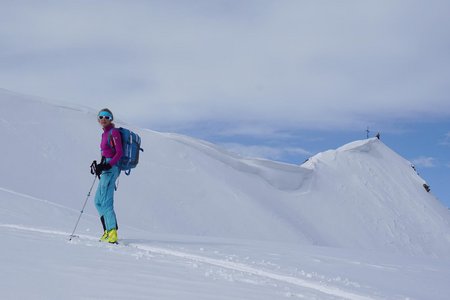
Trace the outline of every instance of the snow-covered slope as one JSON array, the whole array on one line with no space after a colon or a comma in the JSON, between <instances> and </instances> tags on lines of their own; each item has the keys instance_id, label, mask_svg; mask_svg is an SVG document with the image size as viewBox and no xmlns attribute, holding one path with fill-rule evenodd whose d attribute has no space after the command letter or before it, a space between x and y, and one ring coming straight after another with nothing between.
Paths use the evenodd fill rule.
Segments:
<instances>
[{"instance_id":1,"label":"snow-covered slope","mask_svg":"<svg viewBox=\"0 0 450 300\"><path fill-rule=\"evenodd\" d=\"M140 164L130 177L121 176L116 199L120 246L96 242L101 230L92 199L88 204L78 230L80 237L67 242L94 176L88 172L91 161L98 158L100 133L95 110L75 105L64 105L0 90L0 130L2 142L0 149L0 299L225 299L249 299L268 300L292 298L297 299L446 299L449 292L450 261L446 256L450 250L449 212L430 194L423 189L423 181L405 160L376 139L354 142L338 149L318 154L300 167L265 160L241 158L209 143L180 135L159 133L126 125L141 134L144 151Z\"/></svg>"},{"instance_id":2,"label":"snow-covered slope","mask_svg":"<svg viewBox=\"0 0 450 300\"><path fill-rule=\"evenodd\" d=\"M269 161L237 157L212 144L176 134L166 134L127 126L141 134L144 150L139 167L128 177L121 175L116 200L119 223L157 234L172 234L292 242L308 245L385 250L416 254L445 254L450 250L450 238L449 213L437 200L422 187L424 182L406 161L377 139L353 142L338 149L318 154L300 167ZM98 144L101 130L96 122L96 111L85 108L45 103L39 100L5 91L0 91L0 130L2 134L0 188L33 196L79 210L93 178L89 173L90 162L99 156ZM86 211L95 216L95 209L90 201ZM67 218L65 229L69 230L75 220Z\"/></svg>"}]
</instances>

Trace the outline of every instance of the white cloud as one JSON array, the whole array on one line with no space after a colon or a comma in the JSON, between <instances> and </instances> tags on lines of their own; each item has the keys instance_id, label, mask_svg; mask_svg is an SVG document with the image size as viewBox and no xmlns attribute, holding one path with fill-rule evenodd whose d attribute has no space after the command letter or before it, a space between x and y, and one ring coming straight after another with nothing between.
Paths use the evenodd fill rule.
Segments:
<instances>
[{"instance_id":1,"label":"white cloud","mask_svg":"<svg viewBox=\"0 0 450 300\"><path fill-rule=\"evenodd\" d=\"M319 3L296 1L241 1L198 0L194 1L65 1L48 3L32 1L8 1L0 3L0 81L3 88L98 107L110 107L120 118L153 124L165 124L207 121L254 124L277 128L304 127L316 128L365 126L369 120L448 114L450 107L448 99L450 71L449 43L441 37L450 35L450 19L447 15L450 5L447 1L435 1L425 4L421 1L356 1Z\"/></svg>"},{"instance_id":2,"label":"white cloud","mask_svg":"<svg viewBox=\"0 0 450 300\"><path fill-rule=\"evenodd\" d=\"M446 133L444 137L439 143L440 145L449 146L450 144L450 132Z\"/></svg>"},{"instance_id":3,"label":"white cloud","mask_svg":"<svg viewBox=\"0 0 450 300\"><path fill-rule=\"evenodd\" d=\"M431 157L421 156L417 158L412 160L412 163L417 166L427 168L432 168L436 166L435 163L435 158Z\"/></svg>"}]
</instances>

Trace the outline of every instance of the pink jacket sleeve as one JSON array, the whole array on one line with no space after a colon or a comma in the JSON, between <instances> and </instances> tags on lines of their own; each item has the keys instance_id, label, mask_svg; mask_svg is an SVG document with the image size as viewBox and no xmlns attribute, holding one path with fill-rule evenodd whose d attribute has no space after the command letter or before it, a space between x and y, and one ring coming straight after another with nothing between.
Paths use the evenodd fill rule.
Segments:
<instances>
[{"instance_id":1,"label":"pink jacket sleeve","mask_svg":"<svg viewBox=\"0 0 450 300\"><path fill-rule=\"evenodd\" d=\"M112 166L114 166L121 158L123 154L122 145L122 141L120 133L118 129L113 129L111 133L111 143L114 147L115 151L115 155L112 158L109 163Z\"/></svg>"}]
</instances>

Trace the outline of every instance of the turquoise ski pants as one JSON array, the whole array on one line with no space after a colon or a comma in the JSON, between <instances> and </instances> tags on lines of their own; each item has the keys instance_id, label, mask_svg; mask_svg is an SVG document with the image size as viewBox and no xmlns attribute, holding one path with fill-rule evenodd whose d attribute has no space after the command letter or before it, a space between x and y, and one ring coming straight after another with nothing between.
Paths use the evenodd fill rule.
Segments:
<instances>
[{"instance_id":1,"label":"turquoise ski pants","mask_svg":"<svg viewBox=\"0 0 450 300\"><path fill-rule=\"evenodd\" d=\"M99 183L97 189L95 199L95 205L97 209L100 216L104 218L105 223L107 231L117 228L117 224L116 215L114 209L114 200L115 184L120 172L117 166L113 166L110 170L106 170L102 172Z\"/></svg>"}]
</instances>

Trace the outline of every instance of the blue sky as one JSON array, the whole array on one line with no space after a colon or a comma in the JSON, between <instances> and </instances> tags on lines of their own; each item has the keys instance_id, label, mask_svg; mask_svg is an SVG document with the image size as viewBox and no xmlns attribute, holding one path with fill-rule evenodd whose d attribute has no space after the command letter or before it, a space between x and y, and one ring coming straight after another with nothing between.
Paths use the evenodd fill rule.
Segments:
<instances>
[{"instance_id":1,"label":"blue sky","mask_svg":"<svg viewBox=\"0 0 450 300\"><path fill-rule=\"evenodd\" d=\"M336 147L353 140L363 138L368 125L373 132L380 131L384 142L405 157L415 162L421 174L430 184L434 193L450 207L449 174L450 58L450 2L438 0L424 1L413 0L343 1L251 0L93 1L0 1L0 88L98 108L109 107L124 120L157 130L181 132L212 141L245 155L254 155L296 163L314 153Z\"/></svg>"}]
</instances>

